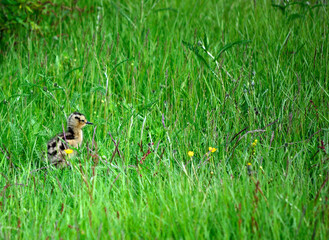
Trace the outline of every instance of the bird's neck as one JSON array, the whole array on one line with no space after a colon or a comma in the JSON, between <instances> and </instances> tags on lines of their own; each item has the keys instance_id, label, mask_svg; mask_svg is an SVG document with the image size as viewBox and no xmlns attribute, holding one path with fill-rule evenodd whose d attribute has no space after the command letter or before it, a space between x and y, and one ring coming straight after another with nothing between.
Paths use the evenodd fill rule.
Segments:
<instances>
[{"instance_id":1,"label":"bird's neck","mask_svg":"<svg viewBox=\"0 0 329 240\"><path fill-rule=\"evenodd\" d=\"M68 127L68 132L72 133L75 139L76 138L80 138L81 137L82 139L83 133L81 128Z\"/></svg>"},{"instance_id":2,"label":"bird's neck","mask_svg":"<svg viewBox=\"0 0 329 240\"><path fill-rule=\"evenodd\" d=\"M72 134L76 145L77 145L76 147L80 146L83 140L83 133L81 128L76 128L68 127L68 132Z\"/></svg>"}]
</instances>

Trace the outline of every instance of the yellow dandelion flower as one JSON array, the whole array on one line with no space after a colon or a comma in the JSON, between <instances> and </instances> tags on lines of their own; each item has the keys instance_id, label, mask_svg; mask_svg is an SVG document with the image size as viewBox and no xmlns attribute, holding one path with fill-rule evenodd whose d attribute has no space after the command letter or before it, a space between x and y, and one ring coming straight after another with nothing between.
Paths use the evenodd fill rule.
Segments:
<instances>
[{"instance_id":1,"label":"yellow dandelion flower","mask_svg":"<svg viewBox=\"0 0 329 240\"><path fill-rule=\"evenodd\" d=\"M73 150L71 149L66 149L64 150L66 154L72 154L73 152Z\"/></svg>"},{"instance_id":2,"label":"yellow dandelion flower","mask_svg":"<svg viewBox=\"0 0 329 240\"><path fill-rule=\"evenodd\" d=\"M188 151L188 155L189 157L193 157L194 156L194 152L192 151Z\"/></svg>"},{"instance_id":3,"label":"yellow dandelion flower","mask_svg":"<svg viewBox=\"0 0 329 240\"><path fill-rule=\"evenodd\" d=\"M251 166L252 164L250 162L246 165Z\"/></svg>"},{"instance_id":4,"label":"yellow dandelion flower","mask_svg":"<svg viewBox=\"0 0 329 240\"><path fill-rule=\"evenodd\" d=\"M253 149L255 146L256 148L256 146L258 142L258 140L256 138L252 144Z\"/></svg>"},{"instance_id":5,"label":"yellow dandelion flower","mask_svg":"<svg viewBox=\"0 0 329 240\"><path fill-rule=\"evenodd\" d=\"M217 151L217 149L215 148L209 147L209 151L213 153Z\"/></svg>"}]
</instances>

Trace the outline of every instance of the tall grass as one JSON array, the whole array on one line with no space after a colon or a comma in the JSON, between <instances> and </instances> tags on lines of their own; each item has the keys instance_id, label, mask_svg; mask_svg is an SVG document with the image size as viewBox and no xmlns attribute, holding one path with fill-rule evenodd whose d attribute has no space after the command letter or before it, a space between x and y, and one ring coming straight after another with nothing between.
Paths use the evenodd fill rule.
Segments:
<instances>
[{"instance_id":1,"label":"tall grass","mask_svg":"<svg viewBox=\"0 0 329 240\"><path fill-rule=\"evenodd\" d=\"M284 5L280 2L258 1L251 2L239 1L126 1L82 1L60 9L43 23L51 29L46 35L27 29L19 29L17 34L2 42L0 75L0 238L48 239L161 238L201 239L205 238L324 239L328 236L328 152L329 95L328 76L328 7L325 2L321 4L297 2ZM72 162L72 169L53 169L46 161L46 142L65 127L67 116L74 111L83 112L95 127L84 128L85 140L79 154ZM215 147L218 151L211 153L208 147ZM195 153L191 159L187 154L188 150ZM259 142L252 147L255 138Z\"/></svg>"}]
</instances>

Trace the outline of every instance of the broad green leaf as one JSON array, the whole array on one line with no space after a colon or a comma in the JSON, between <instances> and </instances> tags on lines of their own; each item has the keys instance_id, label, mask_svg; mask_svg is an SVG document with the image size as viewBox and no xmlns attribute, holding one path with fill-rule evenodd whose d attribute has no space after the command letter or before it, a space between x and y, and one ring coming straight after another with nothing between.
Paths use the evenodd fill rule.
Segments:
<instances>
[{"instance_id":1,"label":"broad green leaf","mask_svg":"<svg viewBox=\"0 0 329 240\"><path fill-rule=\"evenodd\" d=\"M232 43L226 44L219 52L215 58L214 61L218 61L217 60L220 56L221 54L235 45L242 44L246 44L252 41L248 40L238 40L240 41L236 41Z\"/></svg>"}]
</instances>

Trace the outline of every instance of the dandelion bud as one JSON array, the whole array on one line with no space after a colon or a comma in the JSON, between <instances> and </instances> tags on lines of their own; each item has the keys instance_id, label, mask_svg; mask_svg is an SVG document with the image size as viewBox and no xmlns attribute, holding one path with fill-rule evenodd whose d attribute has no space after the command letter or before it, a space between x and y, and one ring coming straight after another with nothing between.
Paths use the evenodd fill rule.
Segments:
<instances>
[{"instance_id":1,"label":"dandelion bud","mask_svg":"<svg viewBox=\"0 0 329 240\"><path fill-rule=\"evenodd\" d=\"M247 165L247 171L248 175L251 175L252 173L252 165L253 164L249 163Z\"/></svg>"}]
</instances>

